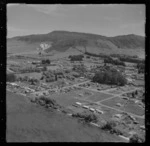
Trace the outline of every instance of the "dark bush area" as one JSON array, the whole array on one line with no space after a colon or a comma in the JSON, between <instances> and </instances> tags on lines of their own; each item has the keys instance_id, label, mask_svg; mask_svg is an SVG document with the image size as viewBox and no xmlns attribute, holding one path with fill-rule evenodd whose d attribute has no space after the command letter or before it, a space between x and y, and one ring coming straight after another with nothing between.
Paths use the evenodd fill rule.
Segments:
<instances>
[{"instance_id":1,"label":"dark bush area","mask_svg":"<svg viewBox=\"0 0 150 146\"><path fill-rule=\"evenodd\" d=\"M46 60L42 60L41 63L44 64L50 64L52 62L48 59L44 59Z\"/></svg>"},{"instance_id":2,"label":"dark bush area","mask_svg":"<svg viewBox=\"0 0 150 146\"><path fill-rule=\"evenodd\" d=\"M83 121L87 123L88 123L92 122L97 123L98 119L95 114L83 114L78 113L74 114L71 116L79 118Z\"/></svg>"},{"instance_id":3,"label":"dark bush area","mask_svg":"<svg viewBox=\"0 0 150 146\"><path fill-rule=\"evenodd\" d=\"M17 79L15 74L11 73L7 74L7 82L15 82L16 80Z\"/></svg>"},{"instance_id":4,"label":"dark bush area","mask_svg":"<svg viewBox=\"0 0 150 146\"><path fill-rule=\"evenodd\" d=\"M122 75L122 73L114 69L112 69L108 67L107 70L105 67L105 70L101 70L94 74L96 75L93 77L93 82L104 83L104 84L117 85L124 86L127 82L126 78Z\"/></svg>"},{"instance_id":5,"label":"dark bush area","mask_svg":"<svg viewBox=\"0 0 150 146\"><path fill-rule=\"evenodd\" d=\"M104 63L110 63L116 65L120 65L125 66L125 63L124 62L117 59L118 60L115 60L110 57L104 59Z\"/></svg>"},{"instance_id":6,"label":"dark bush area","mask_svg":"<svg viewBox=\"0 0 150 146\"><path fill-rule=\"evenodd\" d=\"M127 56L125 57L119 57L120 61L128 62L133 63L143 63L145 61L140 59Z\"/></svg>"},{"instance_id":7,"label":"dark bush area","mask_svg":"<svg viewBox=\"0 0 150 146\"><path fill-rule=\"evenodd\" d=\"M53 72L49 70L50 71L44 71L42 75L41 80L45 79L46 82L52 82L56 80L56 76L55 76L54 72Z\"/></svg>"},{"instance_id":8,"label":"dark bush area","mask_svg":"<svg viewBox=\"0 0 150 146\"><path fill-rule=\"evenodd\" d=\"M113 121L108 121L106 124L101 127L101 129L108 131L111 131L116 125L117 124Z\"/></svg>"},{"instance_id":9,"label":"dark bush area","mask_svg":"<svg viewBox=\"0 0 150 146\"><path fill-rule=\"evenodd\" d=\"M52 108L57 108L58 105L54 99L46 98L45 96L41 96L41 97L35 100L36 103L47 108L51 107Z\"/></svg>"},{"instance_id":10,"label":"dark bush area","mask_svg":"<svg viewBox=\"0 0 150 146\"><path fill-rule=\"evenodd\" d=\"M71 55L67 58L70 58L70 61L82 61L84 57L83 55Z\"/></svg>"},{"instance_id":11,"label":"dark bush area","mask_svg":"<svg viewBox=\"0 0 150 146\"><path fill-rule=\"evenodd\" d=\"M117 124L116 125L115 121L108 121L108 122L100 128L103 130L108 131L112 134L120 135L124 135L123 134L120 130L115 128Z\"/></svg>"}]
</instances>

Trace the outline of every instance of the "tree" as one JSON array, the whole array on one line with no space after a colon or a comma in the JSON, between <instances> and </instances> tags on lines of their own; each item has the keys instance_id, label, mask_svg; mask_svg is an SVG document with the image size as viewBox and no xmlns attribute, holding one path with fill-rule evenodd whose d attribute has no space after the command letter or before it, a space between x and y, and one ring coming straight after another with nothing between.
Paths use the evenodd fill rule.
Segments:
<instances>
[{"instance_id":1,"label":"tree","mask_svg":"<svg viewBox=\"0 0 150 146\"><path fill-rule=\"evenodd\" d=\"M46 61L47 64L50 64L51 62L48 58Z\"/></svg>"},{"instance_id":2,"label":"tree","mask_svg":"<svg viewBox=\"0 0 150 146\"><path fill-rule=\"evenodd\" d=\"M126 84L127 83L126 79L121 73L121 72L114 70L110 68L105 68L107 67L103 68L103 70L98 71L100 72L95 73L94 77L93 78L93 82L95 82L109 84L114 85L112 84L117 85L118 85L122 86Z\"/></svg>"},{"instance_id":3,"label":"tree","mask_svg":"<svg viewBox=\"0 0 150 146\"><path fill-rule=\"evenodd\" d=\"M113 121L107 121L107 123L100 128L107 131L108 131L112 130L116 125L117 124Z\"/></svg>"},{"instance_id":4,"label":"tree","mask_svg":"<svg viewBox=\"0 0 150 146\"><path fill-rule=\"evenodd\" d=\"M7 82L15 82L16 81L16 77L15 74L11 73L7 74Z\"/></svg>"}]
</instances>

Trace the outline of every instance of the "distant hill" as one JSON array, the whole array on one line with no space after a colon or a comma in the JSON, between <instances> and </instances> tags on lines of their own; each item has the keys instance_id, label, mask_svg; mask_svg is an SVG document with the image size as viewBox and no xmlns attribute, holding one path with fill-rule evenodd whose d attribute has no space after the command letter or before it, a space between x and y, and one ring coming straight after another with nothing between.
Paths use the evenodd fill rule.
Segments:
<instances>
[{"instance_id":1,"label":"distant hill","mask_svg":"<svg viewBox=\"0 0 150 146\"><path fill-rule=\"evenodd\" d=\"M94 34L84 33L75 32L63 31L53 31L53 32L46 34L41 34L24 36L20 36L12 38L7 39L7 49L9 53L13 53L13 51L17 50L17 52L36 51L36 46L37 48L40 44L41 43L45 42L43 43L51 44L51 47L47 49L46 50L47 53L52 51L53 50L60 52L65 52L71 48L85 52L85 50L90 52L97 53L101 53L99 52L106 53L113 53L117 51L119 53L127 52L130 49L131 52L138 51L136 50L144 51L145 45L145 37L140 36L132 34L119 36L113 37L108 37Z\"/></svg>"}]
</instances>

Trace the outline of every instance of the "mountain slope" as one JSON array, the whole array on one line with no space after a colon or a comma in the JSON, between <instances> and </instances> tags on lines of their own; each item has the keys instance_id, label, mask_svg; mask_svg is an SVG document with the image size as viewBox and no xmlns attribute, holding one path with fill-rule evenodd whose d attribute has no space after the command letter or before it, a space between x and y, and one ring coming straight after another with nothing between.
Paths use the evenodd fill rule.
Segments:
<instances>
[{"instance_id":1,"label":"mountain slope","mask_svg":"<svg viewBox=\"0 0 150 146\"><path fill-rule=\"evenodd\" d=\"M101 52L106 53L110 52L111 53L118 52L122 52L121 53L128 50L129 49L134 49L134 50L138 49L143 50L145 47L145 38L141 36L133 35L134 34L120 36L112 37L107 37L99 35L86 33L82 33L65 31L53 31L53 32L46 34L31 35L25 36L20 36L8 39L7 42L7 48L8 52L12 52L13 48L14 48L18 51L19 48L25 51L28 49L31 51L36 51L36 49L40 44L44 42L48 44L51 44L51 47L46 50L46 52L50 52L54 50L61 52L65 52L66 51L70 48L76 49L79 48L84 52L85 50L88 51L95 53L99 53ZM28 45L27 46L27 47L24 46Z\"/></svg>"}]
</instances>

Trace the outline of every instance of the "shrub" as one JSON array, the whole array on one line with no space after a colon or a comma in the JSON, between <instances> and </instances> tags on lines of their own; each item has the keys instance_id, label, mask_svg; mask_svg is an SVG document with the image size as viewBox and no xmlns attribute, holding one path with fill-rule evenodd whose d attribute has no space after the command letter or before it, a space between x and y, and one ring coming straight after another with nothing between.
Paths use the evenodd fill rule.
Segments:
<instances>
[{"instance_id":1,"label":"shrub","mask_svg":"<svg viewBox=\"0 0 150 146\"><path fill-rule=\"evenodd\" d=\"M100 128L107 131L111 131L116 125L117 124L113 121L110 121L108 122L104 125Z\"/></svg>"}]
</instances>

